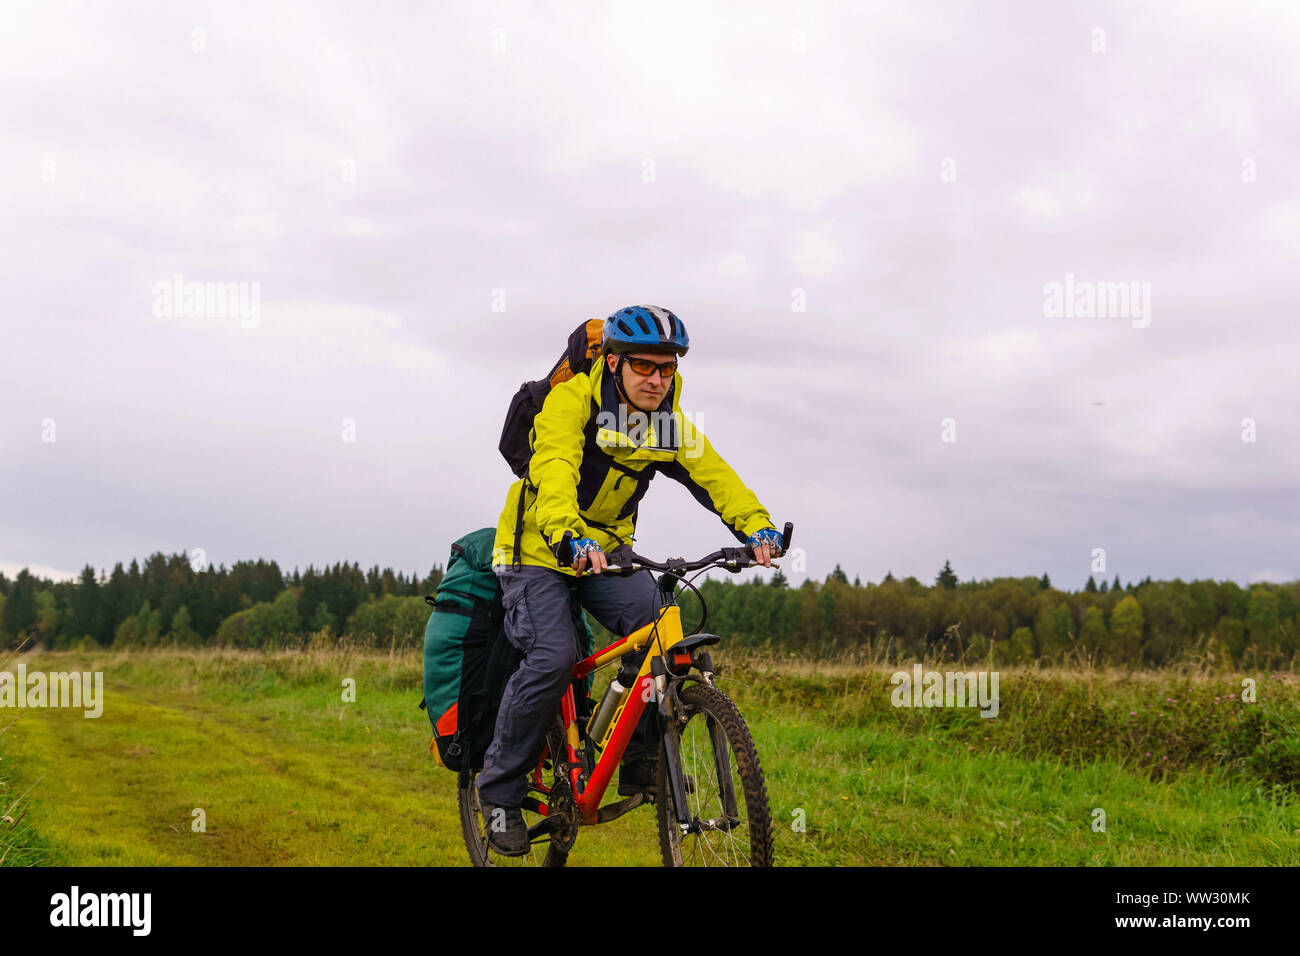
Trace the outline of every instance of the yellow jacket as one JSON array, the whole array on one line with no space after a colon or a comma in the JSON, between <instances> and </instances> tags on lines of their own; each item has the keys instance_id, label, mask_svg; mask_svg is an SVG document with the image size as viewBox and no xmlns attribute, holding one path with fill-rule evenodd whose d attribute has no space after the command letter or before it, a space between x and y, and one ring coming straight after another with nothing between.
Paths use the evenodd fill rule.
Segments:
<instances>
[{"instance_id":1,"label":"yellow jacket","mask_svg":"<svg viewBox=\"0 0 1300 956\"><path fill-rule=\"evenodd\" d=\"M530 438L532 452L528 476L511 484L497 527L493 558L494 567L520 564L542 566L573 574L571 566L560 568L549 544L560 541L568 529L574 538L591 537L606 551L632 542L639 503L655 474L663 473L685 485L700 503L715 513L742 544L756 531L773 525L769 514L728 464L712 448L704 434L681 413L679 402L682 380L678 372L666 397L646 426L619 417L620 398L603 358L598 357L590 372L581 373L551 389L534 422Z\"/></svg>"}]
</instances>

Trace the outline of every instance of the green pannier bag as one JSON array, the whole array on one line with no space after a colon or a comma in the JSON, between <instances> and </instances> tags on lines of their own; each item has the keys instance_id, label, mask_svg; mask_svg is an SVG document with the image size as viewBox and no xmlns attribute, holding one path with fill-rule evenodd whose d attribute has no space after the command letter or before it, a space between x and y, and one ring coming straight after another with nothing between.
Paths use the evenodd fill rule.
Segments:
<instances>
[{"instance_id":1,"label":"green pannier bag","mask_svg":"<svg viewBox=\"0 0 1300 956\"><path fill-rule=\"evenodd\" d=\"M492 568L492 553L496 530L484 527L453 542L446 570L435 595L425 599L433 607L426 628L424 648L424 699L421 703L434 729L430 750L440 765L452 770L479 771L493 737L498 710L506 685L522 657L505 635L501 586ZM593 638L575 598L570 605L577 625L580 621L587 655ZM589 677L585 685L574 684L579 710L588 708Z\"/></svg>"},{"instance_id":2,"label":"green pannier bag","mask_svg":"<svg viewBox=\"0 0 1300 956\"><path fill-rule=\"evenodd\" d=\"M452 770L481 769L483 756L491 740L497 709L506 682L518 664L519 654L505 637L501 589L490 564L495 530L487 527L466 535L452 544L448 564L435 596L425 599L433 607L426 627L424 647L424 706L435 733L429 749L439 764Z\"/></svg>"}]
</instances>

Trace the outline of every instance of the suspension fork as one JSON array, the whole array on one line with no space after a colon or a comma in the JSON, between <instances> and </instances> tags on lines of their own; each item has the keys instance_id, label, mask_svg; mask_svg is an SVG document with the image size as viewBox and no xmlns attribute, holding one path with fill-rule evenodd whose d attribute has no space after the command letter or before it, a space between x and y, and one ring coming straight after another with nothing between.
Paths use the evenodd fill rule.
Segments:
<instances>
[{"instance_id":1,"label":"suspension fork","mask_svg":"<svg viewBox=\"0 0 1300 956\"><path fill-rule=\"evenodd\" d=\"M681 764L679 718L685 707L678 694L684 681L693 679L701 683L711 683L692 675L688 677L676 678L667 683L666 692L661 695L660 707L662 734L668 765L669 783L673 793L675 814L678 823L684 827L692 826L694 821L687 808L685 781L685 769ZM739 816L730 763L730 746L723 725L710 714L703 713L709 734L719 795L723 810L729 821L735 822ZM665 670L661 659L652 662L652 672ZM696 780L697 789L701 782Z\"/></svg>"},{"instance_id":2,"label":"suspension fork","mask_svg":"<svg viewBox=\"0 0 1300 956\"><path fill-rule=\"evenodd\" d=\"M665 666L661 657L656 657L651 663L651 673L655 681L660 718L661 736L665 752L668 775L668 784L673 797L674 814L679 825L686 827L693 822L689 811L680 753L678 717L681 706L677 693L678 682L667 683Z\"/></svg>"}]
</instances>

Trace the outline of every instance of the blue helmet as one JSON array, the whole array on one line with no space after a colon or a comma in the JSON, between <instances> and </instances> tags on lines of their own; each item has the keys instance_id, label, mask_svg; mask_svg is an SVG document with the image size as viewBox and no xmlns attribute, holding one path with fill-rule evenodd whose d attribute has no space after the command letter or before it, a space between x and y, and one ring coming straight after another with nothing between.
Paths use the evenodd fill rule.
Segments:
<instances>
[{"instance_id":1,"label":"blue helmet","mask_svg":"<svg viewBox=\"0 0 1300 956\"><path fill-rule=\"evenodd\" d=\"M689 338L685 326L675 314L661 307L646 305L625 308L607 317L602 330L602 354L634 352L645 349L658 349L673 350L680 356L685 355L689 347Z\"/></svg>"}]
</instances>

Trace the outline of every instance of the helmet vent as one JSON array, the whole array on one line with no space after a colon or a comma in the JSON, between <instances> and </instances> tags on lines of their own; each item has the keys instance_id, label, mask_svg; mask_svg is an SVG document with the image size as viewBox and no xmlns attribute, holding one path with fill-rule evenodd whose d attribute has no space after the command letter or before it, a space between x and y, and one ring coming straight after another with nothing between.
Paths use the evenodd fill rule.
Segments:
<instances>
[{"instance_id":1,"label":"helmet vent","mask_svg":"<svg viewBox=\"0 0 1300 956\"><path fill-rule=\"evenodd\" d=\"M643 315L639 314L635 316L636 323L640 326L641 330L644 334L650 334L650 329Z\"/></svg>"},{"instance_id":2,"label":"helmet vent","mask_svg":"<svg viewBox=\"0 0 1300 956\"><path fill-rule=\"evenodd\" d=\"M620 319L616 323L620 330L626 335L630 336L634 334L633 330L627 323Z\"/></svg>"}]
</instances>

